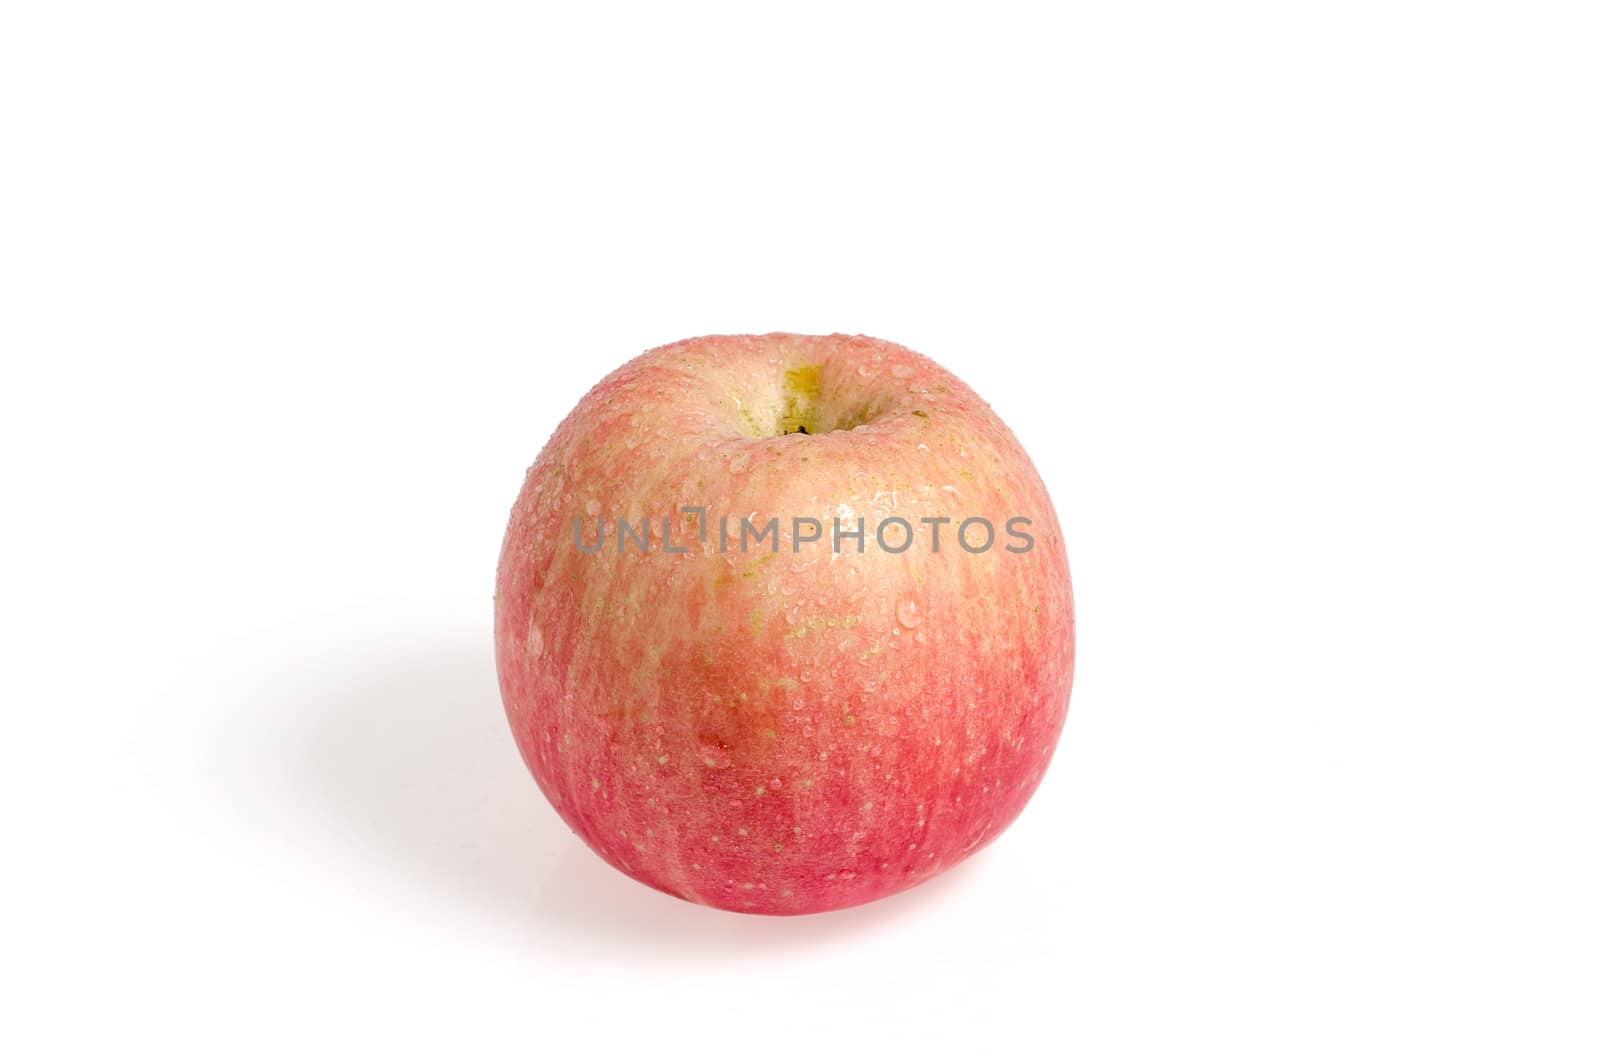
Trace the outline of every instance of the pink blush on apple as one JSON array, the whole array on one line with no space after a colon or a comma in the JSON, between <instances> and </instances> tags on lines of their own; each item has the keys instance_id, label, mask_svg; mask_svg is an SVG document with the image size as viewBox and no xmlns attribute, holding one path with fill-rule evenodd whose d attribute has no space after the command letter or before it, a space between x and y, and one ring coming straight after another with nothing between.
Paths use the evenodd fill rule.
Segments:
<instances>
[{"instance_id":1,"label":"pink blush on apple","mask_svg":"<svg viewBox=\"0 0 1600 1060\"><path fill-rule=\"evenodd\" d=\"M1071 582L1060 527L1039 475L1009 429L967 386L930 360L895 344L862 336L709 336L651 350L606 376L563 421L529 470L511 515L497 574L495 633L500 685L514 738L534 778L562 818L599 856L642 883L691 901L746 913L801 914L847 907L897 892L936 875L996 838L1019 814L1045 773L1066 716L1075 656Z\"/></svg>"}]
</instances>

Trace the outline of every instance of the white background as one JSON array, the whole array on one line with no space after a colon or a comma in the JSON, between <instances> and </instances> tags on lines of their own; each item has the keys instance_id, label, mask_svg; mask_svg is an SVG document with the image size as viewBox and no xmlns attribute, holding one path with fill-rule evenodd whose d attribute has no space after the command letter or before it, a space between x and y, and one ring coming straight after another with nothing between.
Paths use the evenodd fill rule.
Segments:
<instances>
[{"instance_id":1,"label":"white background","mask_svg":"<svg viewBox=\"0 0 1600 1060\"><path fill-rule=\"evenodd\" d=\"M1597 356L1600 352L1600 35L1589 3L555 5L319 2L11 3L0 17L0 429L3 445L3 1006L6 1055L544 1056L1596 1056L1597 1033ZM778 330L866 332L914 346L957 371L999 410L1035 456L1066 526L1078 594L1081 664L1071 713L1053 770L1016 827L974 861L901 898L826 917L763 921L693 907L634 885L587 853L542 801L505 731L491 662L491 595L500 532L525 467L587 386L643 348L700 333Z\"/></svg>"}]
</instances>

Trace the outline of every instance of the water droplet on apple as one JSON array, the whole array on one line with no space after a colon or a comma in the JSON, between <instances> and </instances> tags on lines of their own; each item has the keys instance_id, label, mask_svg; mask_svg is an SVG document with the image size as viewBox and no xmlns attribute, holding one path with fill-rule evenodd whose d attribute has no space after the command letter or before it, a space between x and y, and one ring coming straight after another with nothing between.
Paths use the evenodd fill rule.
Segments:
<instances>
[{"instance_id":1,"label":"water droplet on apple","mask_svg":"<svg viewBox=\"0 0 1600 1060\"><path fill-rule=\"evenodd\" d=\"M528 634L527 643L528 652L530 657L536 659L542 657L543 647L543 634L537 625L530 625Z\"/></svg>"},{"instance_id":2,"label":"water droplet on apple","mask_svg":"<svg viewBox=\"0 0 1600 1060\"><path fill-rule=\"evenodd\" d=\"M597 500L591 499L586 502L585 509L586 513L592 517L599 515L601 507Z\"/></svg>"},{"instance_id":3,"label":"water droplet on apple","mask_svg":"<svg viewBox=\"0 0 1600 1060\"><path fill-rule=\"evenodd\" d=\"M908 378L914 374L914 369L907 365L897 365L891 369L891 375L900 379Z\"/></svg>"},{"instance_id":4,"label":"water droplet on apple","mask_svg":"<svg viewBox=\"0 0 1600 1060\"><path fill-rule=\"evenodd\" d=\"M701 740L699 746L699 753L702 761L710 768L721 769L731 767L731 758L727 748L713 741Z\"/></svg>"},{"instance_id":5,"label":"water droplet on apple","mask_svg":"<svg viewBox=\"0 0 1600 1060\"><path fill-rule=\"evenodd\" d=\"M901 599L896 607L896 616L900 624L908 629L914 629L921 623L922 617L915 600L908 596Z\"/></svg>"}]
</instances>

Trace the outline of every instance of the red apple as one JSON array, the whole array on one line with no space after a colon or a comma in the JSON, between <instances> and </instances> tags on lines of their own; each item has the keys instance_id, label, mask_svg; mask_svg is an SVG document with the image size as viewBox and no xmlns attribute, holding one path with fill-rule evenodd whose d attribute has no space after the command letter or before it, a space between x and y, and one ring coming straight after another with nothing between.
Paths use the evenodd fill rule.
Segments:
<instances>
[{"instance_id":1,"label":"red apple","mask_svg":"<svg viewBox=\"0 0 1600 1060\"><path fill-rule=\"evenodd\" d=\"M864 337L777 335L699 337L645 353L602 380L564 421L531 467L512 513L497 573L496 644L501 692L522 757L559 815L606 861L641 882L690 901L747 913L796 914L843 908L894 893L937 875L991 841L1014 820L1042 779L1065 719L1074 664L1074 610L1062 533L1042 482L1017 440L987 404L939 365L899 345Z\"/></svg>"}]
</instances>

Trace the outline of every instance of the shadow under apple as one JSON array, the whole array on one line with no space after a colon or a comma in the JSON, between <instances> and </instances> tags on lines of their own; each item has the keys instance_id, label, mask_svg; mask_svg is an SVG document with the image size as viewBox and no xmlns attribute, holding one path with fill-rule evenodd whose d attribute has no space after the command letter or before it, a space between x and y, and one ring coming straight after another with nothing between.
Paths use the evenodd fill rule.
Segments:
<instances>
[{"instance_id":1,"label":"shadow under apple","mask_svg":"<svg viewBox=\"0 0 1600 1060\"><path fill-rule=\"evenodd\" d=\"M970 862L903 894L851 910L794 918L755 917L700 907L654 891L616 872L585 847L545 801L517 754L500 705L490 636L486 633L392 640L345 650L306 671L289 710L281 696L267 707L283 732L261 763L284 801L316 827L329 828L334 845L352 855L364 887L409 887L482 917L485 930L499 939L576 959L612 955L686 957L820 945L875 929L892 919L925 910L972 870Z\"/></svg>"}]
</instances>

